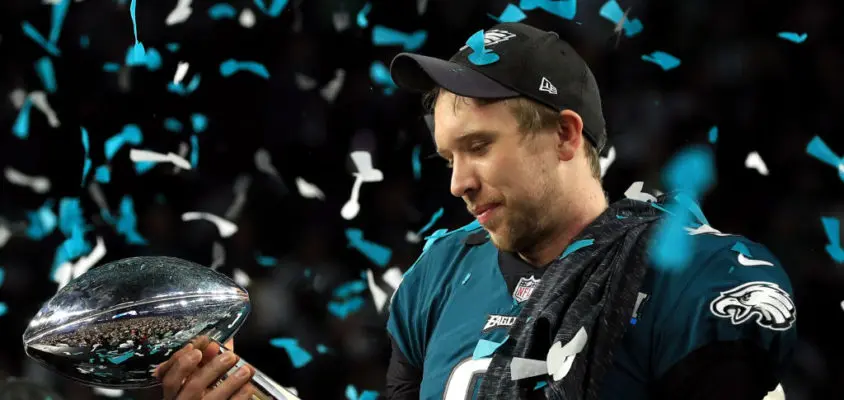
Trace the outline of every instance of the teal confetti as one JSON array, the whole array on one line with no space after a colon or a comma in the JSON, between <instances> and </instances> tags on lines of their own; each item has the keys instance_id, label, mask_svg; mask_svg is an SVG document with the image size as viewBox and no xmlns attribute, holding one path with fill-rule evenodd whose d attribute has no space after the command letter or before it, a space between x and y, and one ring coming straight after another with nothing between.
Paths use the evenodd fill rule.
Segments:
<instances>
[{"instance_id":1,"label":"teal confetti","mask_svg":"<svg viewBox=\"0 0 844 400\"><path fill-rule=\"evenodd\" d=\"M416 180L421 180L421 163L420 159L421 149L421 145L417 145L413 147L412 156L412 166L414 178Z\"/></svg>"},{"instance_id":2,"label":"teal confetti","mask_svg":"<svg viewBox=\"0 0 844 400\"><path fill-rule=\"evenodd\" d=\"M5 269L2 267L0 267L0 286L2 286L5 278Z\"/></svg>"},{"instance_id":3,"label":"teal confetti","mask_svg":"<svg viewBox=\"0 0 844 400\"><path fill-rule=\"evenodd\" d=\"M330 349L326 346L322 344L318 344L316 347L318 353L322 354L326 354L330 352Z\"/></svg>"},{"instance_id":4,"label":"teal confetti","mask_svg":"<svg viewBox=\"0 0 844 400\"><path fill-rule=\"evenodd\" d=\"M198 167L199 153L199 144L198 140L197 135L193 134L190 139L191 143L191 148L190 161L192 168L196 169Z\"/></svg>"},{"instance_id":5,"label":"teal confetti","mask_svg":"<svg viewBox=\"0 0 844 400\"><path fill-rule=\"evenodd\" d=\"M565 249L563 253L558 259L562 259L566 257L572 253L580 249L590 246L594 244L594 239L582 239L584 240L579 240L572 243Z\"/></svg>"},{"instance_id":6,"label":"teal confetti","mask_svg":"<svg viewBox=\"0 0 844 400\"><path fill-rule=\"evenodd\" d=\"M147 243L145 239L137 232L137 222L135 213L133 200L130 195L124 195L120 204L120 217L116 225L117 232L125 236L127 243L135 245L146 245Z\"/></svg>"},{"instance_id":7,"label":"teal confetti","mask_svg":"<svg viewBox=\"0 0 844 400\"><path fill-rule=\"evenodd\" d=\"M731 248L732 251L736 252L745 256L746 257L751 258L752 256L749 249L746 245L742 243L737 241Z\"/></svg>"},{"instance_id":8,"label":"teal confetti","mask_svg":"<svg viewBox=\"0 0 844 400\"><path fill-rule=\"evenodd\" d=\"M38 210L26 213L29 222L27 227L26 234L28 237L34 240L40 240L53 232L58 225L58 218L52 210L53 204L53 200L47 200Z\"/></svg>"},{"instance_id":9,"label":"teal confetti","mask_svg":"<svg viewBox=\"0 0 844 400\"><path fill-rule=\"evenodd\" d=\"M426 242L423 248L423 253L427 251L439 238L444 236L448 233L448 229L440 229L433 232L432 234L425 238Z\"/></svg>"},{"instance_id":10,"label":"teal confetti","mask_svg":"<svg viewBox=\"0 0 844 400\"><path fill-rule=\"evenodd\" d=\"M139 162L135 162L134 164L134 168L136 172L138 175L142 175L148 172L156 166L156 163L152 161L141 161Z\"/></svg>"},{"instance_id":11,"label":"teal confetti","mask_svg":"<svg viewBox=\"0 0 844 400\"><path fill-rule=\"evenodd\" d=\"M795 43L799 44L805 42L808 36L806 33L800 34L793 32L780 32L777 36L785 40Z\"/></svg>"},{"instance_id":12,"label":"teal confetti","mask_svg":"<svg viewBox=\"0 0 844 400\"><path fill-rule=\"evenodd\" d=\"M143 65L147 64L147 55L144 46L138 39L136 16L136 0L131 0L130 7L130 17L132 22L135 41L134 45L131 46L126 56L126 65L131 66Z\"/></svg>"},{"instance_id":13,"label":"teal confetti","mask_svg":"<svg viewBox=\"0 0 844 400\"><path fill-rule=\"evenodd\" d=\"M239 71L246 71L262 77L266 79L270 78L269 72L263 64L253 61L237 61L233 59L229 59L220 64L220 72L223 77L229 77Z\"/></svg>"},{"instance_id":14,"label":"teal confetti","mask_svg":"<svg viewBox=\"0 0 844 400\"><path fill-rule=\"evenodd\" d=\"M57 89L57 86L54 69L51 59L45 55L36 61L35 66L36 71L45 88L48 93L55 93Z\"/></svg>"},{"instance_id":15,"label":"teal confetti","mask_svg":"<svg viewBox=\"0 0 844 400\"><path fill-rule=\"evenodd\" d=\"M651 62L658 65L665 71L675 68L681 64L680 60L672 55L662 51L655 51L648 55L642 55L642 60L646 61Z\"/></svg>"},{"instance_id":16,"label":"teal confetti","mask_svg":"<svg viewBox=\"0 0 844 400\"><path fill-rule=\"evenodd\" d=\"M288 0L270 0L271 2L269 7L266 6L264 0L254 0L255 5L262 11L266 14L271 17L278 17L287 5Z\"/></svg>"},{"instance_id":17,"label":"teal confetti","mask_svg":"<svg viewBox=\"0 0 844 400\"><path fill-rule=\"evenodd\" d=\"M367 289L367 282L363 280L355 280L343 283L333 290L333 296L340 298L348 298L354 295L359 294L363 292Z\"/></svg>"},{"instance_id":18,"label":"teal confetti","mask_svg":"<svg viewBox=\"0 0 844 400\"><path fill-rule=\"evenodd\" d=\"M191 118L192 128L194 132L198 133L202 133L207 129L208 123L208 118L204 115L200 113L193 113L190 118Z\"/></svg>"},{"instance_id":19,"label":"teal confetti","mask_svg":"<svg viewBox=\"0 0 844 400\"><path fill-rule=\"evenodd\" d=\"M412 33L407 33L380 25L375 25L372 31L372 41L375 46L402 46L405 51L415 51L422 47L427 38L427 32L423 30L418 30Z\"/></svg>"},{"instance_id":20,"label":"teal confetti","mask_svg":"<svg viewBox=\"0 0 844 400\"><path fill-rule=\"evenodd\" d=\"M485 66L496 62L500 59L499 55L490 49L485 49L484 30L480 30L471 35L465 44L473 51L469 54L468 58L471 63L478 66Z\"/></svg>"},{"instance_id":21,"label":"teal confetti","mask_svg":"<svg viewBox=\"0 0 844 400\"><path fill-rule=\"evenodd\" d=\"M110 357L107 359L114 364L120 364L124 362L134 356L134 351L129 351L127 352L116 356Z\"/></svg>"},{"instance_id":22,"label":"teal confetti","mask_svg":"<svg viewBox=\"0 0 844 400\"><path fill-rule=\"evenodd\" d=\"M49 39L50 43L57 44L61 32L62 26L65 20L71 1L69 0L61 0L60 2L53 4L51 18L51 29Z\"/></svg>"},{"instance_id":23,"label":"teal confetti","mask_svg":"<svg viewBox=\"0 0 844 400\"><path fill-rule=\"evenodd\" d=\"M103 64L103 70L106 72L115 72L119 71L121 67L119 64L111 62L107 62Z\"/></svg>"},{"instance_id":24,"label":"teal confetti","mask_svg":"<svg viewBox=\"0 0 844 400\"><path fill-rule=\"evenodd\" d=\"M178 52L180 48L180 44L178 43L168 43L166 46L167 50L171 52L172 53Z\"/></svg>"},{"instance_id":25,"label":"teal confetti","mask_svg":"<svg viewBox=\"0 0 844 400\"><path fill-rule=\"evenodd\" d=\"M256 254L256 261L260 266L267 267L272 267L277 265L278 261L275 257Z\"/></svg>"},{"instance_id":26,"label":"teal confetti","mask_svg":"<svg viewBox=\"0 0 844 400\"><path fill-rule=\"evenodd\" d=\"M294 368L300 368L312 361L313 357L304 349L300 346L297 339L293 338L274 338L270 340L270 344L274 347L281 348L285 350L290 358Z\"/></svg>"},{"instance_id":27,"label":"teal confetti","mask_svg":"<svg viewBox=\"0 0 844 400\"><path fill-rule=\"evenodd\" d=\"M87 35L83 35L81 36L80 37L80 48L81 46L84 50L85 49L89 48L90 44L90 40L88 36Z\"/></svg>"},{"instance_id":28,"label":"teal confetti","mask_svg":"<svg viewBox=\"0 0 844 400\"><path fill-rule=\"evenodd\" d=\"M33 105L31 99L27 96L20 110L13 126L12 131L16 137L24 140L28 138L29 132L29 122L32 106Z\"/></svg>"},{"instance_id":29,"label":"teal confetti","mask_svg":"<svg viewBox=\"0 0 844 400\"><path fill-rule=\"evenodd\" d=\"M110 173L110 168L106 165L101 165L95 169L95 180L100 183L109 183L111 178Z\"/></svg>"},{"instance_id":30,"label":"teal confetti","mask_svg":"<svg viewBox=\"0 0 844 400\"><path fill-rule=\"evenodd\" d=\"M208 11L209 15L211 19L218 20L226 18L234 18L236 15L236 11L234 7L227 3L217 3L210 7Z\"/></svg>"},{"instance_id":31,"label":"teal confetti","mask_svg":"<svg viewBox=\"0 0 844 400\"><path fill-rule=\"evenodd\" d=\"M186 87L181 82L177 83L172 81L168 82L167 89L169 92L181 95L182 96L186 96L194 92L198 87L200 83L201 79L200 74L195 74Z\"/></svg>"},{"instance_id":32,"label":"teal confetti","mask_svg":"<svg viewBox=\"0 0 844 400\"><path fill-rule=\"evenodd\" d=\"M70 236L76 227L82 227L84 231L87 227L85 222L80 199L76 197L63 197L59 202L59 230L66 236Z\"/></svg>"},{"instance_id":33,"label":"teal confetti","mask_svg":"<svg viewBox=\"0 0 844 400\"><path fill-rule=\"evenodd\" d=\"M161 67L162 63L161 57L159 53L155 48L143 49L143 45L137 44L128 48L125 59L125 64L128 66L144 66L151 71L156 71ZM139 45L143 51L142 56L138 49Z\"/></svg>"},{"instance_id":34,"label":"teal confetti","mask_svg":"<svg viewBox=\"0 0 844 400\"><path fill-rule=\"evenodd\" d=\"M573 19L576 13L576 6L577 4L576 0L521 0L519 5L521 9L527 11L539 8L549 13L568 20Z\"/></svg>"},{"instance_id":35,"label":"teal confetti","mask_svg":"<svg viewBox=\"0 0 844 400\"><path fill-rule=\"evenodd\" d=\"M434 225L444 214L444 208L441 207L441 208L436 211L432 216L430 220L417 234L419 236L423 235L426 232L431 229Z\"/></svg>"},{"instance_id":36,"label":"teal confetti","mask_svg":"<svg viewBox=\"0 0 844 400\"><path fill-rule=\"evenodd\" d=\"M57 276L58 268L63 264L86 254L92 250L90 243L87 242L84 237L84 228L80 226L73 227L71 235L59 245L55 253L51 274L52 280L57 280Z\"/></svg>"},{"instance_id":37,"label":"teal confetti","mask_svg":"<svg viewBox=\"0 0 844 400\"><path fill-rule=\"evenodd\" d=\"M469 280L471 276L471 273L467 273L463 280L461 281L461 285L465 285Z\"/></svg>"},{"instance_id":38,"label":"teal confetti","mask_svg":"<svg viewBox=\"0 0 844 400\"><path fill-rule=\"evenodd\" d=\"M110 138L105 141L104 148L105 156L107 161L111 161L116 153L126 144L140 145L143 140L143 135L139 127L134 124L126 124L121 132Z\"/></svg>"},{"instance_id":39,"label":"teal confetti","mask_svg":"<svg viewBox=\"0 0 844 400\"><path fill-rule=\"evenodd\" d=\"M86 179L92 165L92 162L90 158L90 151L89 138L87 130L83 127L81 128L82 136L82 141L84 152L84 156L82 177L82 181L80 186L84 187Z\"/></svg>"},{"instance_id":40,"label":"teal confetti","mask_svg":"<svg viewBox=\"0 0 844 400\"><path fill-rule=\"evenodd\" d=\"M344 319L353 313L361 309L364 303L363 297L357 296L347 300L337 301L332 301L328 303L328 311L337 318Z\"/></svg>"},{"instance_id":41,"label":"teal confetti","mask_svg":"<svg viewBox=\"0 0 844 400\"><path fill-rule=\"evenodd\" d=\"M709 143L714 144L717 142L718 138L719 131L717 126L713 126L709 131L708 133L708 137Z\"/></svg>"},{"instance_id":42,"label":"teal confetti","mask_svg":"<svg viewBox=\"0 0 844 400\"><path fill-rule=\"evenodd\" d=\"M374 263L382 268L386 266L392 255L391 249L376 243L363 239L362 231L358 229L350 228L345 231L348 242L348 246L356 249L362 253Z\"/></svg>"},{"instance_id":43,"label":"teal confetti","mask_svg":"<svg viewBox=\"0 0 844 400\"><path fill-rule=\"evenodd\" d=\"M360 11L356 14L356 21L357 25L361 28L367 28L368 24L367 16L370 11L372 7L371 3L367 2Z\"/></svg>"},{"instance_id":44,"label":"teal confetti","mask_svg":"<svg viewBox=\"0 0 844 400\"><path fill-rule=\"evenodd\" d=\"M497 17L491 14L486 14L491 18L496 21L500 23L519 22L527 18L523 11L518 7L512 4L508 3L503 12Z\"/></svg>"},{"instance_id":45,"label":"teal confetti","mask_svg":"<svg viewBox=\"0 0 844 400\"><path fill-rule=\"evenodd\" d=\"M844 263L844 249L842 245L840 233L840 220L833 217L822 217L821 220L827 237L829 242L825 247L825 249L834 261L839 264Z\"/></svg>"},{"instance_id":46,"label":"teal confetti","mask_svg":"<svg viewBox=\"0 0 844 400\"><path fill-rule=\"evenodd\" d=\"M0 302L0 318L8 312L8 307L5 302Z\"/></svg>"},{"instance_id":47,"label":"teal confetti","mask_svg":"<svg viewBox=\"0 0 844 400\"><path fill-rule=\"evenodd\" d=\"M370 77L373 82L380 86L384 87L384 93L388 95L392 94L397 87L395 83L392 79L388 68L382 63L378 61L374 61L370 67Z\"/></svg>"},{"instance_id":48,"label":"teal confetti","mask_svg":"<svg viewBox=\"0 0 844 400\"><path fill-rule=\"evenodd\" d=\"M541 382L537 382L533 389L534 390L538 390L548 385L546 381L539 381Z\"/></svg>"},{"instance_id":49,"label":"teal confetti","mask_svg":"<svg viewBox=\"0 0 844 400\"><path fill-rule=\"evenodd\" d=\"M164 128L169 131L172 132L180 132L183 130L183 126L181 122L174 118L170 117L169 117L165 119L164 124Z\"/></svg>"},{"instance_id":50,"label":"teal confetti","mask_svg":"<svg viewBox=\"0 0 844 400\"><path fill-rule=\"evenodd\" d=\"M488 357L492 355L501 345L509 339L509 335L500 342L497 342L484 339L480 339L477 344L473 352L472 358L475 360Z\"/></svg>"},{"instance_id":51,"label":"teal confetti","mask_svg":"<svg viewBox=\"0 0 844 400\"><path fill-rule=\"evenodd\" d=\"M844 158L839 157L819 136L815 136L808 144L806 150L808 154L824 163L838 169L840 179L844 182Z\"/></svg>"},{"instance_id":52,"label":"teal confetti","mask_svg":"<svg viewBox=\"0 0 844 400\"><path fill-rule=\"evenodd\" d=\"M35 27L31 25L28 21L22 21L22 29L25 35L29 37L43 48L49 53L54 56L58 56L61 54L55 44L49 42L37 31Z\"/></svg>"},{"instance_id":53,"label":"teal confetti","mask_svg":"<svg viewBox=\"0 0 844 400\"><path fill-rule=\"evenodd\" d=\"M599 15L612 22L617 25L624 20L622 28L626 37L632 37L643 31L643 25L639 19L630 19L625 17L624 12L615 0L609 0L603 5L599 11Z\"/></svg>"},{"instance_id":54,"label":"teal confetti","mask_svg":"<svg viewBox=\"0 0 844 400\"><path fill-rule=\"evenodd\" d=\"M345 395L347 400L377 400L379 397L379 393L375 391L369 390L364 391L359 394L357 390L354 385L350 384L346 387Z\"/></svg>"}]
</instances>

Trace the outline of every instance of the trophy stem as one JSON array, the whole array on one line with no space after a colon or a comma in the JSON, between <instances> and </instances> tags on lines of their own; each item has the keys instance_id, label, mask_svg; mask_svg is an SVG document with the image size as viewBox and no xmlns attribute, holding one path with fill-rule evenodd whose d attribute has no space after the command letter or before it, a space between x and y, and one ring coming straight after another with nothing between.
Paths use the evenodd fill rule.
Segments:
<instances>
[{"instance_id":1,"label":"trophy stem","mask_svg":"<svg viewBox=\"0 0 844 400\"><path fill-rule=\"evenodd\" d=\"M301 399L252 366L249 367L255 370L250 382L257 392L252 395L251 400L301 400ZM217 384L220 383L231 375L235 373L238 369L247 364L242 358L239 358L236 364L221 377ZM221 353L228 351L221 343L219 347Z\"/></svg>"}]
</instances>

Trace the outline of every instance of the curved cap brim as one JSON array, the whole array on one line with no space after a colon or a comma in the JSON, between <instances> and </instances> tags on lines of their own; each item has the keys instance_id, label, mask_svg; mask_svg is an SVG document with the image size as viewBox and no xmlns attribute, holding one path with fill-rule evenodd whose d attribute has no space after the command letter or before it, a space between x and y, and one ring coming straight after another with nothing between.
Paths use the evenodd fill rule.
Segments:
<instances>
[{"instance_id":1,"label":"curved cap brim","mask_svg":"<svg viewBox=\"0 0 844 400\"><path fill-rule=\"evenodd\" d=\"M419 92L426 92L438 86L458 95L473 98L479 98L490 99L516 97L520 94L504 86L492 79L470 68L457 63L432 57L409 53L400 53L393 60L390 67L391 77L398 87L408 90Z\"/></svg>"}]
</instances>

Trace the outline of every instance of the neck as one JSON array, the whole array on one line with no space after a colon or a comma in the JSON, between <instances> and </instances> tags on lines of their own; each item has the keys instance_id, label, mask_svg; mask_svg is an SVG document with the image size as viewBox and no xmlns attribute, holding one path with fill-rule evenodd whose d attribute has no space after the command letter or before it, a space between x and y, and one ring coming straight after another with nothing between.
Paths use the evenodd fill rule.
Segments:
<instances>
[{"instance_id":1,"label":"neck","mask_svg":"<svg viewBox=\"0 0 844 400\"><path fill-rule=\"evenodd\" d=\"M569 201L561 213L562 217L556 217L551 224L553 229L532 247L519 252L519 256L525 261L532 265L539 267L544 267L560 256L578 234L597 218L608 206L606 199L600 185L590 185L598 188L585 190L579 193L588 193L585 195L581 194L575 201Z\"/></svg>"}]
</instances>

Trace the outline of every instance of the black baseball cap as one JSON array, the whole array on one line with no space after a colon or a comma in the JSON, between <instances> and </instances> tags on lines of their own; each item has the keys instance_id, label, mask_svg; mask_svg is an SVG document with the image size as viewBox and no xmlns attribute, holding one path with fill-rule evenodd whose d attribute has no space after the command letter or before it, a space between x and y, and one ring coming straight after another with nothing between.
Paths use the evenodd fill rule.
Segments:
<instances>
[{"instance_id":1,"label":"black baseball cap","mask_svg":"<svg viewBox=\"0 0 844 400\"><path fill-rule=\"evenodd\" d=\"M495 53L499 56L497 61L484 65L477 65L471 61L469 56L475 51L468 45L464 46L448 60L410 53L400 53L392 61L390 68L392 80L401 88L417 92L427 92L438 86L458 95L471 98L502 99L523 96L560 111L568 109L580 114L584 124L583 133L600 152L606 144L607 139L599 91L595 78L585 62L572 47L554 32L546 31L521 23L501 23L483 32L484 38L484 48Z\"/></svg>"}]
</instances>

